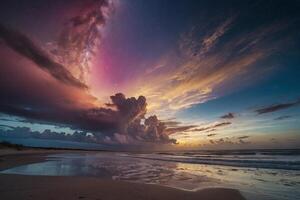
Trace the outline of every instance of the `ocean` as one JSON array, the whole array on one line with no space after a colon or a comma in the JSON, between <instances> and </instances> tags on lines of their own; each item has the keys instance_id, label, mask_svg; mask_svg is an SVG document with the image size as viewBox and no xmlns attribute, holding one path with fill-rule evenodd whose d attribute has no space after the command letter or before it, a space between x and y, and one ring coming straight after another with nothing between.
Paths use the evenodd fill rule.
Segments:
<instances>
[{"instance_id":1,"label":"ocean","mask_svg":"<svg viewBox=\"0 0 300 200\"><path fill-rule=\"evenodd\" d=\"M263 200L292 200L299 199L300 195L300 149L285 149L283 150L240 150L206 151L149 152L145 153L119 152L106 152L92 153L94 152L60 154L48 156L47 161L43 162L20 166L2 171L1 173L13 174L63 176L89 176L116 180L120 180L151 184L157 184L180 189L193 191L208 187L225 187L238 189L247 199L252 200L262 199Z\"/></svg>"}]
</instances>

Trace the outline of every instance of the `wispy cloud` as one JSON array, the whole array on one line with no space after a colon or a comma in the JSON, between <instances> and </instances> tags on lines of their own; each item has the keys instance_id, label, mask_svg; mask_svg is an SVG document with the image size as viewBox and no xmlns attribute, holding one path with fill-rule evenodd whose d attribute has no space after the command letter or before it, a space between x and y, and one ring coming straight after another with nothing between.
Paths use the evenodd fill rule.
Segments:
<instances>
[{"instance_id":1,"label":"wispy cloud","mask_svg":"<svg viewBox=\"0 0 300 200\"><path fill-rule=\"evenodd\" d=\"M180 126L169 128L166 130L168 134L180 133L182 132L189 131L193 131L190 129L197 127L197 125L189 125L185 126L184 125Z\"/></svg>"},{"instance_id":2,"label":"wispy cloud","mask_svg":"<svg viewBox=\"0 0 300 200\"><path fill-rule=\"evenodd\" d=\"M210 49L214 47L215 43L217 42L219 38L223 36L230 27L234 20L234 17L227 19L224 23L220 24L213 32L214 33L207 35L209 36L204 37L202 41L202 47L200 52L198 53L203 54L204 54L210 50Z\"/></svg>"},{"instance_id":3,"label":"wispy cloud","mask_svg":"<svg viewBox=\"0 0 300 200\"><path fill-rule=\"evenodd\" d=\"M275 120L283 120L291 118L293 116L285 115L284 116L280 116L274 119Z\"/></svg>"},{"instance_id":4,"label":"wispy cloud","mask_svg":"<svg viewBox=\"0 0 300 200\"><path fill-rule=\"evenodd\" d=\"M198 128L194 129L191 129L187 131L193 132L197 132L208 131L213 131L217 129L215 128L217 128L230 125L231 124L233 123L230 122L220 122L222 123L211 124L213 125Z\"/></svg>"},{"instance_id":5,"label":"wispy cloud","mask_svg":"<svg viewBox=\"0 0 300 200\"><path fill-rule=\"evenodd\" d=\"M218 128L230 125L231 124L233 123L230 122L217 122L219 123L214 123L207 126L197 126L193 125L189 126L183 126L183 129L179 132L187 132L191 133L196 132L204 132L206 133L216 131Z\"/></svg>"},{"instance_id":6,"label":"wispy cloud","mask_svg":"<svg viewBox=\"0 0 300 200\"><path fill-rule=\"evenodd\" d=\"M272 105L260 108L254 111L259 115L263 114L270 113L278 111L300 105L300 100L298 100L296 101L287 103L283 103L277 104Z\"/></svg>"},{"instance_id":7,"label":"wispy cloud","mask_svg":"<svg viewBox=\"0 0 300 200\"><path fill-rule=\"evenodd\" d=\"M150 112L154 110L167 115L178 110L188 108L195 104L199 104L224 94L236 86L231 86L230 82L237 80L247 73L254 69L255 64L267 58L281 46L282 40L265 40L266 36L271 36L275 33L279 32L284 28L276 24L257 28L257 30L239 33L239 37L225 37L234 27L236 18L229 18L216 27L212 30L193 30L191 33L183 34L176 50L167 53L156 66L160 66L159 68L155 67L155 70L142 76L137 81L135 90L133 94L142 94L148 97ZM196 35L202 31L211 33L201 37ZM253 79L258 76L252 76ZM219 88L227 88L221 90Z\"/></svg>"}]
</instances>

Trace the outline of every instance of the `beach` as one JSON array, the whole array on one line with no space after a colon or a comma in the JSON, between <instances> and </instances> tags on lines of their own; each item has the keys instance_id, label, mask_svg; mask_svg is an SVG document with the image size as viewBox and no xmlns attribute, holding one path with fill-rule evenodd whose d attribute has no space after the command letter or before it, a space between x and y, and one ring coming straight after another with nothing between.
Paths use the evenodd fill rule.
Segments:
<instances>
[{"instance_id":1,"label":"beach","mask_svg":"<svg viewBox=\"0 0 300 200\"><path fill-rule=\"evenodd\" d=\"M94 177L72 176L39 176L27 175L5 174L0 174L0 183L1 187L0 192L1 199L10 200L25 199L43 199L47 200L72 199L90 199L115 200L120 199L124 200L135 199L163 199L167 200L176 199L195 199L199 200L203 199L220 200L224 200L228 199L233 200L241 200L245 199L239 192L238 190L225 188L208 188L195 191L188 191L152 184L146 184L100 178ZM3 171L3 170L19 166L44 161L46 157L52 154L69 153L73 151L64 150L60 151L50 150L38 150L12 151L6 150L5 153L1 153L0 170Z\"/></svg>"}]
</instances>

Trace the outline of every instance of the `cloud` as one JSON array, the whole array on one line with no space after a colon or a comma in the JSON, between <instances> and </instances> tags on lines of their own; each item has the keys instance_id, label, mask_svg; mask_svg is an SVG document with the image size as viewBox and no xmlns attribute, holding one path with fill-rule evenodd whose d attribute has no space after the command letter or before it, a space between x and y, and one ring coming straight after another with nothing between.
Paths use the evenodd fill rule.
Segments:
<instances>
[{"instance_id":1,"label":"cloud","mask_svg":"<svg viewBox=\"0 0 300 200\"><path fill-rule=\"evenodd\" d=\"M88 70L81 67L87 67L100 37L100 29L106 22L111 6L110 1L102 0L85 0L87 1L66 6L69 10L71 14L71 18L64 23L63 33L59 34L57 41L50 41L51 47L43 45L43 48L39 47L35 42L22 32L13 29L7 26L0 24L0 40L4 42L0 47L0 72L0 94L1 92L0 103L1 111L12 114L30 118L37 120L39 116L45 124L47 119L52 123L58 120L58 123L71 124L82 116L94 117L95 113L100 113L111 112L107 109L98 108L103 104L100 101L90 94L84 75ZM108 118L105 120L93 119L88 121L95 121L91 124L82 119L82 124L87 123L93 131L96 126L111 127L114 120ZM65 20L65 14L61 17ZM65 114L67 120L63 120Z\"/></svg>"},{"instance_id":2,"label":"cloud","mask_svg":"<svg viewBox=\"0 0 300 200\"><path fill-rule=\"evenodd\" d=\"M229 125L233 123L230 122L220 122L222 123L217 123L210 126L208 126L200 128L192 129L188 131L195 132L210 131L217 130L214 128L216 128Z\"/></svg>"},{"instance_id":3,"label":"cloud","mask_svg":"<svg viewBox=\"0 0 300 200\"><path fill-rule=\"evenodd\" d=\"M101 141L104 137L107 139L102 142L108 141L111 143L132 144L153 143L153 144L162 143L176 143L176 140L169 138L169 135L177 132L180 130L168 130L164 123L162 122L154 115L147 118L145 117L147 104L145 97L141 96L137 99L133 97L127 99L123 94L119 93L118 94L111 96L111 101L110 106L116 109L100 107L81 109L75 107L71 110L64 108L42 111L36 110L34 109L22 108L16 105L2 106L0 104L0 112L12 115L23 117L32 121L32 122L60 124L68 126L76 130L80 130L84 132L91 132L96 139ZM141 123L143 119L145 123Z\"/></svg>"},{"instance_id":4,"label":"cloud","mask_svg":"<svg viewBox=\"0 0 300 200\"><path fill-rule=\"evenodd\" d=\"M251 136L242 136L238 137L238 139L246 139L250 137Z\"/></svg>"},{"instance_id":5,"label":"cloud","mask_svg":"<svg viewBox=\"0 0 300 200\"><path fill-rule=\"evenodd\" d=\"M252 142L248 141L247 141L240 139L239 142L241 144L250 144Z\"/></svg>"},{"instance_id":6,"label":"cloud","mask_svg":"<svg viewBox=\"0 0 300 200\"><path fill-rule=\"evenodd\" d=\"M224 115L219 118L226 119L231 119L235 118L235 114L230 112L230 113Z\"/></svg>"},{"instance_id":7,"label":"cloud","mask_svg":"<svg viewBox=\"0 0 300 200\"><path fill-rule=\"evenodd\" d=\"M213 140L209 140L210 143L213 144L223 145L227 144L231 145L235 143L229 138L227 137L225 138L221 138Z\"/></svg>"},{"instance_id":8,"label":"cloud","mask_svg":"<svg viewBox=\"0 0 300 200\"><path fill-rule=\"evenodd\" d=\"M216 135L218 134L212 133L210 134L208 134L207 137L211 137Z\"/></svg>"},{"instance_id":9,"label":"cloud","mask_svg":"<svg viewBox=\"0 0 300 200\"><path fill-rule=\"evenodd\" d=\"M92 134L88 134L85 132L75 131L71 134L67 134L64 132L57 132L47 129L41 132L36 131L32 131L30 128L26 127L10 127L12 128L5 130L1 130L0 128L0 138L30 138L41 139L60 140L73 141L80 142L99 143L103 143L102 141L98 140Z\"/></svg>"},{"instance_id":10,"label":"cloud","mask_svg":"<svg viewBox=\"0 0 300 200\"><path fill-rule=\"evenodd\" d=\"M183 32L176 47L169 51L158 60L155 65L160 67L150 73L145 72L145 74L138 77L134 84L136 87L132 94L141 94L148 97L149 107L150 112L155 110L162 116L168 116L179 110L190 108L193 105L202 103L223 96L239 87L243 87L243 84L234 84L237 82L247 83L239 80L248 78L251 84L259 77L258 74L264 72L257 67L258 63L266 61L272 54L280 49L286 44L283 36L278 38L274 36L287 30L286 27L276 23L256 27L252 30L236 31L241 22L238 16L224 19L216 25L204 30L199 27L194 27L191 31ZM216 24L215 20L206 22L211 23ZM201 27L207 25L204 23Z\"/></svg>"},{"instance_id":11,"label":"cloud","mask_svg":"<svg viewBox=\"0 0 300 200\"><path fill-rule=\"evenodd\" d=\"M284 116L280 116L274 119L275 120L284 120L292 117L293 116L285 115Z\"/></svg>"},{"instance_id":12,"label":"cloud","mask_svg":"<svg viewBox=\"0 0 300 200\"><path fill-rule=\"evenodd\" d=\"M178 121L164 120L162 121L166 126L171 127L176 127L180 125L181 123L182 125L182 123Z\"/></svg>"},{"instance_id":13,"label":"cloud","mask_svg":"<svg viewBox=\"0 0 300 200\"><path fill-rule=\"evenodd\" d=\"M212 48L213 48L215 44L218 40L221 37L225 34L230 27L234 20L233 16L232 18L229 18L226 20L215 29L212 34L210 34L207 36L203 38L202 43L202 47L200 52L198 52L196 53L204 54L210 50Z\"/></svg>"},{"instance_id":14,"label":"cloud","mask_svg":"<svg viewBox=\"0 0 300 200\"><path fill-rule=\"evenodd\" d=\"M232 124L231 122L222 122L224 123L220 123L213 126L214 128L218 127L225 126Z\"/></svg>"},{"instance_id":15,"label":"cloud","mask_svg":"<svg viewBox=\"0 0 300 200\"><path fill-rule=\"evenodd\" d=\"M75 136L84 135L89 131L97 141L101 141L109 143L136 144L148 144L175 143L177 141L168 137L173 134L178 130L171 129L154 115L146 117L147 105L145 96L126 98L124 94L118 93L110 97L111 102L105 105L101 103L86 90L88 87L85 83L84 73L87 69L79 69L79 72L73 71L74 67L86 67L89 57L84 56L94 54L95 44L99 38L99 28L105 24L109 5L108 1L89 1L89 6L82 8L82 12L68 21L65 28L59 38L58 42L53 42L49 52L40 48L28 37L23 33L0 24L0 38L7 44L0 47L0 72L0 113L21 117L26 121L33 123L50 124L69 127L80 132L76 132ZM70 138L70 136L47 131L38 135L33 133L34 137L65 138ZM15 131L28 133L33 131L17 129ZM97 2L96 6L93 2Z\"/></svg>"},{"instance_id":16,"label":"cloud","mask_svg":"<svg viewBox=\"0 0 300 200\"><path fill-rule=\"evenodd\" d=\"M125 120L125 123L129 123L137 119L145 118L144 117L144 116L146 113L146 105L147 107L146 98L143 96L139 96L138 99L134 98L135 97L128 98L126 99L125 95L121 93L119 93L111 97L112 104L111 105L111 106L115 106L118 110L121 116L122 120Z\"/></svg>"},{"instance_id":17,"label":"cloud","mask_svg":"<svg viewBox=\"0 0 300 200\"><path fill-rule=\"evenodd\" d=\"M83 82L87 82L88 76L91 69L91 61L96 53L101 40L101 28L103 28L110 16L114 9L114 5L112 1L106 0L97 0L95 1L87 0L83 3L82 3L80 11L76 13L76 15L67 20L63 29L59 34L57 41L49 44L48 47L49 51L54 55L56 60L58 60L71 71L74 76Z\"/></svg>"},{"instance_id":18,"label":"cloud","mask_svg":"<svg viewBox=\"0 0 300 200\"><path fill-rule=\"evenodd\" d=\"M194 134L202 134L202 133L206 134L207 137L212 137L217 135L217 134L213 132L217 131L219 128L233 124L230 122L214 122L216 123L212 123L205 126L201 125L202 126L196 125L190 125L186 126L182 125L177 127L171 128L169 128L165 131L169 132L171 130L173 131L172 134L174 134L174 138L178 139L179 142L177 143L182 144L184 143L184 139L181 138L192 138L196 135Z\"/></svg>"},{"instance_id":19,"label":"cloud","mask_svg":"<svg viewBox=\"0 0 300 200\"><path fill-rule=\"evenodd\" d=\"M260 114L264 114L274 112L285 109L292 107L297 106L300 104L300 100L298 100L293 102L287 103L282 103L269 106L268 106L255 110L256 113L260 115Z\"/></svg>"},{"instance_id":20,"label":"cloud","mask_svg":"<svg viewBox=\"0 0 300 200\"><path fill-rule=\"evenodd\" d=\"M215 141L213 140L209 140L210 145L211 144L215 144Z\"/></svg>"},{"instance_id":21,"label":"cloud","mask_svg":"<svg viewBox=\"0 0 300 200\"><path fill-rule=\"evenodd\" d=\"M180 126L169 128L166 130L169 134L178 133L188 131L193 131L190 129L198 127L197 125L189 125L185 126L183 125L181 126Z\"/></svg>"},{"instance_id":22,"label":"cloud","mask_svg":"<svg viewBox=\"0 0 300 200\"><path fill-rule=\"evenodd\" d=\"M215 128L211 129L210 129L206 131L206 133L216 131L218 129L213 129Z\"/></svg>"},{"instance_id":23,"label":"cloud","mask_svg":"<svg viewBox=\"0 0 300 200\"><path fill-rule=\"evenodd\" d=\"M33 43L31 39L25 35L17 31L5 26L0 23L0 37L8 46L21 55L29 59L33 62L39 67L50 74L56 79L66 84L81 88L87 88L87 86L74 77L64 66L54 61L54 60L35 44Z\"/></svg>"},{"instance_id":24,"label":"cloud","mask_svg":"<svg viewBox=\"0 0 300 200\"><path fill-rule=\"evenodd\" d=\"M115 106L117 109L117 114L119 126L118 134L115 135L115 138L120 141L121 138L123 144L126 140L130 143L131 140L139 141L151 142L166 143L176 143L176 140L170 139L168 135L169 135L177 132L181 130L174 130L172 131L168 130L166 125L162 122L154 115L150 116L147 118L145 117L147 104L145 96L139 96L137 99L133 97L127 99L123 94L119 93L111 97L112 103L110 106ZM120 134L124 134L128 137L120 137ZM144 123L140 123L142 119L144 119Z\"/></svg>"},{"instance_id":25,"label":"cloud","mask_svg":"<svg viewBox=\"0 0 300 200\"><path fill-rule=\"evenodd\" d=\"M113 5L112 1L102 0L87 0L79 4L74 3L75 6L81 5L79 11L75 12L75 15L66 21L62 31L58 35L57 41L51 41L42 49L25 34L7 26L0 24L0 37L5 43L9 47L21 55L29 59L36 64L36 66L47 72L56 79L66 84L81 88L87 89L88 87L86 83L90 69L91 60L95 54L96 48L101 38L100 30L104 25L108 17L113 9ZM78 10L78 8L74 7L70 9Z\"/></svg>"},{"instance_id":26,"label":"cloud","mask_svg":"<svg viewBox=\"0 0 300 200\"><path fill-rule=\"evenodd\" d=\"M273 143L278 143L278 140L274 138L272 138L269 140Z\"/></svg>"},{"instance_id":27,"label":"cloud","mask_svg":"<svg viewBox=\"0 0 300 200\"><path fill-rule=\"evenodd\" d=\"M245 141L245 139L249 138L251 136L243 136L239 137L227 137L215 139L214 140L212 139L209 140L210 145L227 145L231 146L234 145L243 145L252 143L249 141Z\"/></svg>"},{"instance_id":28,"label":"cloud","mask_svg":"<svg viewBox=\"0 0 300 200\"><path fill-rule=\"evenodd\" d=\"M14 129L14 127L13 126L5 125L0 124L0 130L1 128L1 127L5 129Z\"/></svg>"}]
</instances>

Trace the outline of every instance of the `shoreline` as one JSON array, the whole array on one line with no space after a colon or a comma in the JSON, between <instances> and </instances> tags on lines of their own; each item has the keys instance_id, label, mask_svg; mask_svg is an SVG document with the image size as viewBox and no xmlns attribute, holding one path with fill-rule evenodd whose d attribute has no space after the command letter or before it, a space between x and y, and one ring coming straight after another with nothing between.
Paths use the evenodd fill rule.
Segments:
<instances>
[{"instance_id":1,"label":"shoreline","mask_svg":"<svg viewBox=\"0 0 300 200\"><path fill-rule=\"evenodd\" d=\"M139 199L159 200L160 199L171 200L175 199L210 200L245 200L238 190L226 188L207 188L195 191L187 191L159 185L136 183L124 181L118 181L98 178L94 177L67 176L36 176L26 175L4 174L0 174L0 183L1 187L0 192L0 196L5 199L17 200L18 199L43 199L48 200L53 199L57 200L62 199L74 199L115 200L120 199L124 200ZM84 151L72 150L36 150L14 151L9 151L3 154L0 149L0 171L22 165L45 161L47 155L63 153L78 152L82 152Z\"/></svg>"}]
</instances>

